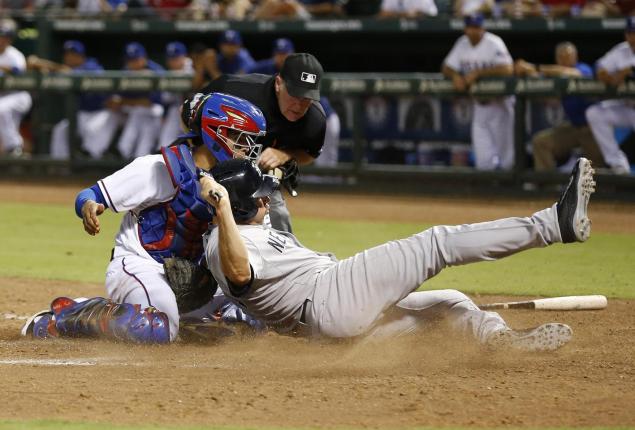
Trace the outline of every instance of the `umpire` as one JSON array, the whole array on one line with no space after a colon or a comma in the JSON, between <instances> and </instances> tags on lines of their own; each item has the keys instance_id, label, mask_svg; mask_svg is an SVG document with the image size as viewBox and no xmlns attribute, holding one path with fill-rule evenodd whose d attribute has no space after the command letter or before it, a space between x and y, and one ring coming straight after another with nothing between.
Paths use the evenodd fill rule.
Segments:
<instances>
[{"instance_id":1,"label":"umpire","mask_svg":"<svg viewBox=\"0 0 635 430\"><path fill-rule=\"evenodd\" d=\"M222 92L246 99L261 109L267 121L267 133L262 141L263 151L258 162L260 169L266 172L278 168L284 170L295 162L299 165L311 164L320 154L325 139L326 121L325 112L319 103L320 95L319 87L323 72L322 66L313 55L306 53L296 53L288 56L284 62L280 73L274 76L258 74L240 75L222 75L200 91L204 93ZM272 227L279 230L291 232L290 216L283 197L280 191L276 191L271 197L270 208L270 215Z\"/></svg>"}]
</instances>

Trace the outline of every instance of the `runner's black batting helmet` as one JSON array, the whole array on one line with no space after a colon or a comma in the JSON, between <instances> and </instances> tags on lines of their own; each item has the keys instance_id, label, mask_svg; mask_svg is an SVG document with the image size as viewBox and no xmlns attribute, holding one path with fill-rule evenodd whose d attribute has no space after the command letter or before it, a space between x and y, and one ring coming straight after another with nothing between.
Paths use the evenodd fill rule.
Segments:
<instances>
[{"instance_id":1,"label":"runner's black batting helmet","mask_svg":"<svg viewBox=\"0 0 635 430\"><path fill-rule=\"evenodd\" d=\"M259 169L254 163L247 159L231 159L218 164L211 170L211 174L217 182L225 187L228 193L231 203L232 212L235 220L239 222L249 220L255 216L258 210L256 199L259 198L269 196L279 185L278 179L269 175L263 175Z\"/></svg>"}]
</instances>

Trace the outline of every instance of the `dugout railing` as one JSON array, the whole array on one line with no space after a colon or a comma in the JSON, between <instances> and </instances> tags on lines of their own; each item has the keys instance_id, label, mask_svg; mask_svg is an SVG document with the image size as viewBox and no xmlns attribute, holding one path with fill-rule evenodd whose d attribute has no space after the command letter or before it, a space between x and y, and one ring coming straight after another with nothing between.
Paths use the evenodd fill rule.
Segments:
<instances>
[{"instance_id":1,"label":"dugout railing","mask_svg":"<svg viewBox=\"0 0 635 430\"><path fill-rule=\"evenodd\" d=\"M359 188L378 190L393 190L398 183L397 191L447 191L448 187L456 192L490 188L495 184L498 190L508 190L514 194L529 184L545 184L562 182L566 175L559 173L539 174L529 169L529 156L526 151L525 118L526 101L544 97L557 98L568 95L577 95L598 98L635 98L635 81L628 81L615 89L598 81L582 79L488 79L476 83L469 92L469 96L490 98L511 95L516 95L515 136L516 159L514 168L509 171L482 172L471 168L444 167L419 165L388 165L368 163L365 159L368 143L362 127L362 98L371 95L427 95L433 97L448 98L467 95L455 91L451 82L435 74L327 74L322 83L322 91L327 96L345 95L353 99L352 144L350 161L326 168L304 167L304 173L332 178L319 183L347 183L346 189ZM113 93L124 91L147 91L156 90L183 93L190 91L191 78L185 75L166 73L160 76L136 76L120 72L105 72L100 74L44 75L31 73L15 76L0 76L0 91L29 90L41 98L57 100L56 107L65 106L65 116L70 122L70 129L75 130L78 95L83 92L96 92ZM45 133L38 133L38 114L36 105L32 123L35 143L32 159L16 159L0 158L0 166L4 174L34 173L103 175L123 165L123 160L95 160L77 157L78 137L71 132L71 158L67 161L51 160L48 156L48 138ZM600 192L608 196L635 198L635 176L615 176L600 171Z\"/></svg>"}]
</instances>

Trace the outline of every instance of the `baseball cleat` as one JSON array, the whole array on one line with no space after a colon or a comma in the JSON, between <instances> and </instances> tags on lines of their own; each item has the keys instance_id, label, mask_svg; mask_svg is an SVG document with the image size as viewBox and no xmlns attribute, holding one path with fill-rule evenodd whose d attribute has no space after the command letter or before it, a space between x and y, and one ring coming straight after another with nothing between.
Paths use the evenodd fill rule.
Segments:
<instances>
[{"instance_id":1,"label":"baseball cleat","mask_svg":"<svg viewBox=\"0 0 635 430\"><path fill-rule=\"evenodd\" d=\"M28 319L21 330L21 335L25 337L31 336L35 338L43 339L51 337L56 337L57 335L55 328L53 313L49 310L44 310L35 314Z\"/></svg>"},{"instance_id":2,"label":"baseball cleat","mask_svg":"<svg viewBox=\"0 0 635 430\"><path fill-rule=\"evenodd\" d=\"M557 206L558 221L563 243L580 242L584 242L589 238L591 230L591 222L587 215L587 208L591 194L595 191L595 182L593 178L594 171L591 166L591 162L585 158L579 158L576 163L573 169L567 186L560 197Z\"/></svg>"},{"instance_id":3,"label":"baseball cleat","mask_svg":"<svg viewBox=\"0 0 635 430\"><path fill-rule=\"evenodd\" d=\"M553 351L563 346L571 340L572 336L572 331L570 327L564 324L558 323L548 323L537 327L525 330L520 330L506 329L496 332L488 339L487 344L495 349L500 349L509 348L527 352L534 352Z\"/></svg>"}]
</instances>

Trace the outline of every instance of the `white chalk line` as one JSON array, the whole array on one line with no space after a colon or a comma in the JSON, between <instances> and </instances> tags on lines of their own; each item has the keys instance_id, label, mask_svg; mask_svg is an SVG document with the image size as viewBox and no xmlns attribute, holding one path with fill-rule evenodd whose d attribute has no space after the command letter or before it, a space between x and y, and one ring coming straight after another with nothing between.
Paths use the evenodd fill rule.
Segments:
<instances>
[{"instance_id":1,"label":"white chalk line","mask_svg":"<svg viewBox=\"0 0 635 430\"><path fill-rule=\"evenodd\" d=\"M70 358L62 359L33 358L13 359L0 359L0 366L38 366L45 367L66 366L71 367L76 366L80 367L95 366L132 367L157 367L157 363L147 363L147 362L133 363L118 360L122 359L109 359L108 358L94 358L74 359ZM214 363L190 363L178 365L181 368L209 368L213 369L228 368L228 366L224 366Z\"/></svg>"},{"instance_id":2,"label":"white chalk line","mask_svg":"<svg viewBox=\"0 0 635 430\"><path fill-rule=\"evenodd\" d=\"M98 364L97 362L93 361L82 360L64 359L0 359L0 365L27 365L34 366L32 365L41 366L94 366Z\"/></svg>"},{"instance_id":3,"label":"white chalk line","mask_svg":"<svg viewBox=\"0 0 635 430\"><path fill-rule=\"evenodd\" d=\"M31 316L29 315L20 315L13 313L9 312L5 312L1 314L0 313L0 317L3 319L10 320L26 320Z\"/></svg>"}]
</instances>

